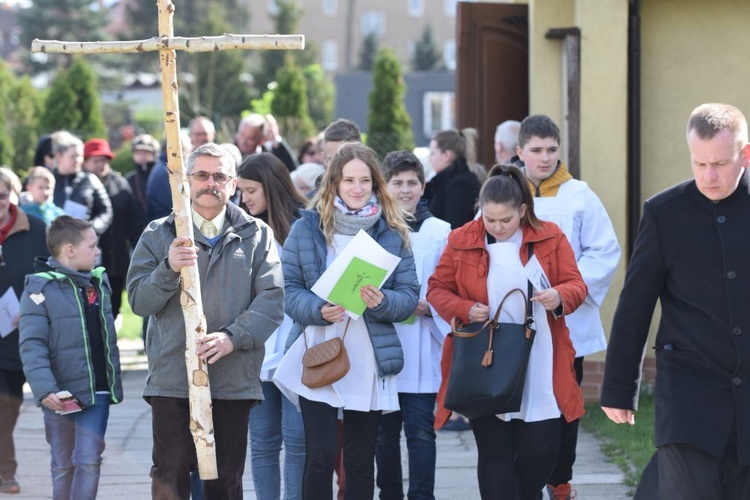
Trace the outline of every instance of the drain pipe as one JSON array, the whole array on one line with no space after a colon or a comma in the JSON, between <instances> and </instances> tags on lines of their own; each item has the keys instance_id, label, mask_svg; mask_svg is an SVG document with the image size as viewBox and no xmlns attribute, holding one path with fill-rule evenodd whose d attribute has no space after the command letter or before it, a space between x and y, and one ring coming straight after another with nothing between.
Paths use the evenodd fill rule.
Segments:
<instances>
[{"instance_id":1,"label":"drain pipe","mask_svg":"<svg viewBox=\"0 0 750 500\"><path fill-rule=\"evenodd\" d=\"M627 105L628 132L627 145L627 251L626 258L629 260L637 234L641 213L642 202L641 197L641 0L629 0L628 49L628 82Z\"/></svg>"}]
</instances>

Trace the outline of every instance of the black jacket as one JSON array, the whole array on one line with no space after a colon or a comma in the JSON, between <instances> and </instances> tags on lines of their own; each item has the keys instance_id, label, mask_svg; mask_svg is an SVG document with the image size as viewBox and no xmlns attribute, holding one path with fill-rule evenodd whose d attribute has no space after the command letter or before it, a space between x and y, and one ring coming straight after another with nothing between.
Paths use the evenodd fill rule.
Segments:
<instances>
[{"instance_id":1,"label":"black jacket","mask_svg":"<svg viewBox=\"0 0 750 500\"><path fill-rule=\"evenodd\" d=\"M11 205L11 210L16 211L16 220L9 233L2 243L2 261L0 261L0 296L12 287L16 295L20 299L24 286L25 275L34 273L34 259L38 256L48 256L49 252L46 244L46 224L40 219L28 215L14 205ZM17 329L5 337L0 337L0 369L7 370L21 371L22 367L19 352L19 335Z\"/></svg>"},{"instance_id":2,"label":"black jacket","mask_svg":"<svg viewBox=\"0 0 750 500\"><path fill-rule=\"evenodd\" d=\"M428 200L428 209L434 216L451 224L451 228L455 229L474 219L476 211L475 205L478 197L481 185L477 177L468 168L466 161L462 159L457 159L447 168L434 176L426 186L424 198Z\"/></svg>"},{"instance_id":3,"label":"black jacket","mask_svg":"<svg viewBox=\"0 0 750 500\"><path fill-rule=\"evenodd\" d=\"M750 267L750 196L748 192L748 173L745 172L738 189L724 200L714 203L699 192L694 181L686 181L655 196L645 203L639 231L614 319L607 356L601 402L602 406L636 410L641 361L656 300L661 301L662 313L655 344L657 372L655 391L656 404L655 445L685 443L722 458L733 423L737 425L740 463L750 464Z\"/></svg>"},{"instance_id":4,"label":"black jacket","mask_svg":"<svg viewBox=\"0 0 750 500\"><path fill-rule=\"evenodd\" d=\"M112 208L109 198L103 185L95 175L83 171L68 175L61 175L55 169L54 173L56 181L53 200L56 205L64 209L67 200L87 206L87 219L92 223L96 234L101 236L111 224L113 216Z\"/></svg>"},{"instance_id":5,"label":"black jacket","mask_svg":"<svg viewBox=\"0 0 750 500\"><path fill-rule=\"evenodd\" d=\"M111 202L114 216L112 224L100 238L100 246L102 253L102 264L110 277L125 277L130 263L130 255L138 240L142 231L142 213L127 180L117 172L113 171L102 180Z\"/></svg>"}]
</instances>

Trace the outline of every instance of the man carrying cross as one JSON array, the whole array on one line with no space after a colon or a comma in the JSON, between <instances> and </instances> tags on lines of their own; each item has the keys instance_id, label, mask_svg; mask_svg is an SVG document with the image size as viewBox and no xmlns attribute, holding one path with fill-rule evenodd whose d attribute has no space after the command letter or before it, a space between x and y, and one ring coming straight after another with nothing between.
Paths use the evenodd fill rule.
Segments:
<instances>
[{"instance_id":1,"label":"man carrying cross","mask_svg":"<svg viewBox=\"0 0 750 500\"><path fill-rule=\"evenodd\" d=\"M149 368L144 396L152 408L153 435L152 498L157 499L188 498L190 487L189 472L198 466L190 430L196 423L191 420L188 399L188 383L185 356L185 323L183 319L180 290L180 269L197 265L208 334L199 336L195 348L201 360L208 363L214 426L214 439L219 479L204 482L206 498L242 499L242 479L246 454L249 410L263 397L259 377L266 340L282 321L284 299L281 266L272 231L262 222L249 216L228 201L237 186L235 158L223 148L210 142L193 151L186 162L196 246L190 245L187 237L177 237L174 215L151 222L136 245L127 279L128 298L134 313L150 317L146 340Z\"/></svg>"}]
</instances>

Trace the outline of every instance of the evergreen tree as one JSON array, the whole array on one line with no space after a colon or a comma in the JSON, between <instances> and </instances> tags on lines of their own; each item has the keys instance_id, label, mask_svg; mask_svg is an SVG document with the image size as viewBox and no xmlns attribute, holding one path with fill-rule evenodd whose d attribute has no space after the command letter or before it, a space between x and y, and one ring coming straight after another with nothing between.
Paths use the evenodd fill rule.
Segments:
<instances>
[{"instance_id":1,"label":"evergreen tree","mask_svg":"<svg viewBox=\"0 0 750 500\"><path fill-rule=\"evenodd\" d=\"M377 36L373 31L365 36L359 53L359 58L358 69L365 71L372 71L378 51L378 40Z\"/></svg>"},{"instance_id":2,"label":"evergreen tree","mask_svg":"<svg viewBox=\"0 0 750 500\"><path fill-rule=\"evenodd\" d=\"M33 87L27 75L16 81L14 85L10 90L10 103L9 110L7 115L12 124L9 130L11 140L14 146L14 154L12 165L17 172L25 171L33 166L34 152L38 136L38 124L42 109L42 101L40 93Z\"/></svg>"},{"instance_id":3,"label":"evergreen tree","mask_svg":"<svg viewBox=\"0 0 750 500\"><path fill-rule=\"evenodd\" d=\"M298 22L303 13L303 11L296 0L276 0L277 12L271 15L271 17L275 24L276 33L281 34L293 34L297 29ZM261 70L254 74L256 86L262 91L265 91L269 83L274 80L279 70L285 63L285 51L271 50L266 50L261 53Z\"/></svg>"},{"instance_id":4,"label":"evergreen tree","mask_svg":"<svg viewBox=\"0 0 750 500\"><path fill-rule=\"evenodd\" d=\"M296 64L292 56L286 58L285 64L278 72L276 80L277 84L271 104L271 112L278 122L279 126L288 142L296 146L305 138L315 133L315 127L308 113L307 92L305 78L302 71Z\"/></svg>"},{"instance_id":5,"label":"evergreen tree","mask_svg":"<svg viewBox=\"0 0 750 500\"><path fill-rule=\"evenodd\" d=\"M103 29L107 23L106 13L102 10L92 8L95 3L90 0L34 0L28 9L19 12L19 24L21 28L21 46L29 47L34 39L82 41L103 39ZM27 62L30 69L35 70L47 69L54 66L63 67L70 65L71 56L62 54L48 54L48 63L33 62L30 58Z\"/></svg>"},{"instance_id":6,"label":"evergreen tree","mask_svg":"<svg viewBox=\"0 0 750 500\"><path fill-rule=\"evenodd\" d=\"M304 67L303 71L306 83L309 115L315 126L316 130L323 130L333 119L334 102L335 90L332 82L326 75L324 69L318 64L314 64Z\"/></svg>"},{"instance_id":7,"label":"evergreen tree","mask_svg":"<svg viewBox=\"0 0 750 500\"><path fill-rule=\"evenodd\" d=\"M59 74L55 80L45 102L42 124L45 130L53 130L66 129L81 136L85 140L96 137L106 137L106 131L98 95L96 91L96 75L82 57L77 57L68 69Z\"/></svg>"},{"instance_id":8,"label":"evergreen tree","mask_svg":"<svg viewBox=\"0 0 750 500\"><path fill-rule=\"evenodd\" d=\"M427 24L423 32L421 39L417 42L413 56L412 63L412 69L415 71L430 71L440 69L442 57L436 46L433 36L431 25Z\"/></svg>"},{"instance_id":9,"label":"evergreen tree","mask_svg":"<svg viewBox=\"0 0 750 500\"><path fill-rule=\"evenodd\" d=\"M253 96L253 89L242 79L246 71L246 65L242 51L214 51L195 54L185 54L181 59L182 71L192 74L192 82L181 82L180 103L180 115L184 126L194 116L206 116L218 124L224 117L238 117ZM202 33L213 33L218 34L231 31L231 26L224 20L227 16L223 8L217 6L195 27Z\"/></svg>"},{"instance_id":10,"label":"evergreen tree","mask_svg":"<svg viewBox=\"0 0 750 500\"><path fill-rule=\"evenodd\" d=\"M388 49L383 49L378 53L373 74L373 89L369 96L369 110L367 140L367 144L379 154L382 159L389 151L400 150L411 150L414 146L410 117L404 105L404 98L406 90L402 75L401 65L393 52Z\"/></svg>"},{"instance_id":11,"label":"evergreen tree","mask_svg":"<svg viewBox=\"0 0 750 500\"><path fill-rule=\"evenodd\" d=\"M0 61L0 156L0 165L5 166L11 166L14 154L14 146L9 133L11 123L8 121L11 102L10 90L14 84L14 78L12 74L5 64Z\"/></svg>"}]
</instances>

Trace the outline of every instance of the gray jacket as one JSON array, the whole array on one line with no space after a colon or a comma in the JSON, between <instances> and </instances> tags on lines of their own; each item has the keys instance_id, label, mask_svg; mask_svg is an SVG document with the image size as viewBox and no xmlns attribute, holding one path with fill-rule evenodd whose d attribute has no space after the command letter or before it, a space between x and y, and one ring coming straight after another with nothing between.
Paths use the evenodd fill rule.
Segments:
<instances>
[{"instance_id":1,"label":"gray jacket","mask_svg":"<svg viewBox=\"0 0 750 500\"><path fill-rule=\"evenodd\" d=\"M67 390L87 406L95 402L96 383L88 335L84 327L86 320L78 286L94 285L100 298L101 332L103 336L107 382L111 403L119 403L123 397L118 346L111 305L111 289L103 268L96 268L90 273L79 273L59 266L54 259L49 259L50 271L27 276L24 290L21 297L19 326L20 336L20 352L24 372L38 405L42 399L51 393Z\"/></svg>"},{"instance_id":2,"label":"gray jacket","mask_svg":"<svg viewBox=\"0 0 750 500\"><path fill-rule=\"evenodd\" d=\"M226 220L220 238L212 249L199 231L195 229L195 244L199 247L198 264L203 306L208 332L225 331L231 334L235 351L208 367L212 398L220 399L263 399L259 376L264 354L264 343L283 320L283 277L278 253L272 231L262 221L252 218L234 205L228 204L226 212ZM127 278L128 299L133 311L140 316L151 316L148 326L146 342L149 370L144 396L188 398L188 387L185 358L185 326L180 300L180 276L167 265L168 250L176 235L173 215L150 223L135 248Z\"/></svg>"},{"instance_id":3,"label":"gray jacket","mask_svg":"<svg viewBox=\"0 0 750 500\"><path fill-rule=\"evenodd\" d=\"M385 250L400 257L401 261L381 289L385 300L377 307L366 310L363 316L369 333L379 371L381 377L399 373L403 367L403 352L393 323L406 320L414 311L417 305L420 290L412 252L397 232L389 228L382 217L368 232ZM310 290L326 269L327 248L324 236L319 227L319 212L303 210L300 219L295 222L283 248L283 263L285 276L286 312L295 322L289 334L286 345L291 346L301 333L304 326L309 325L327 326L331 324L322 318L320 308L327 303Z\"/></svg>"}]
</instances>

